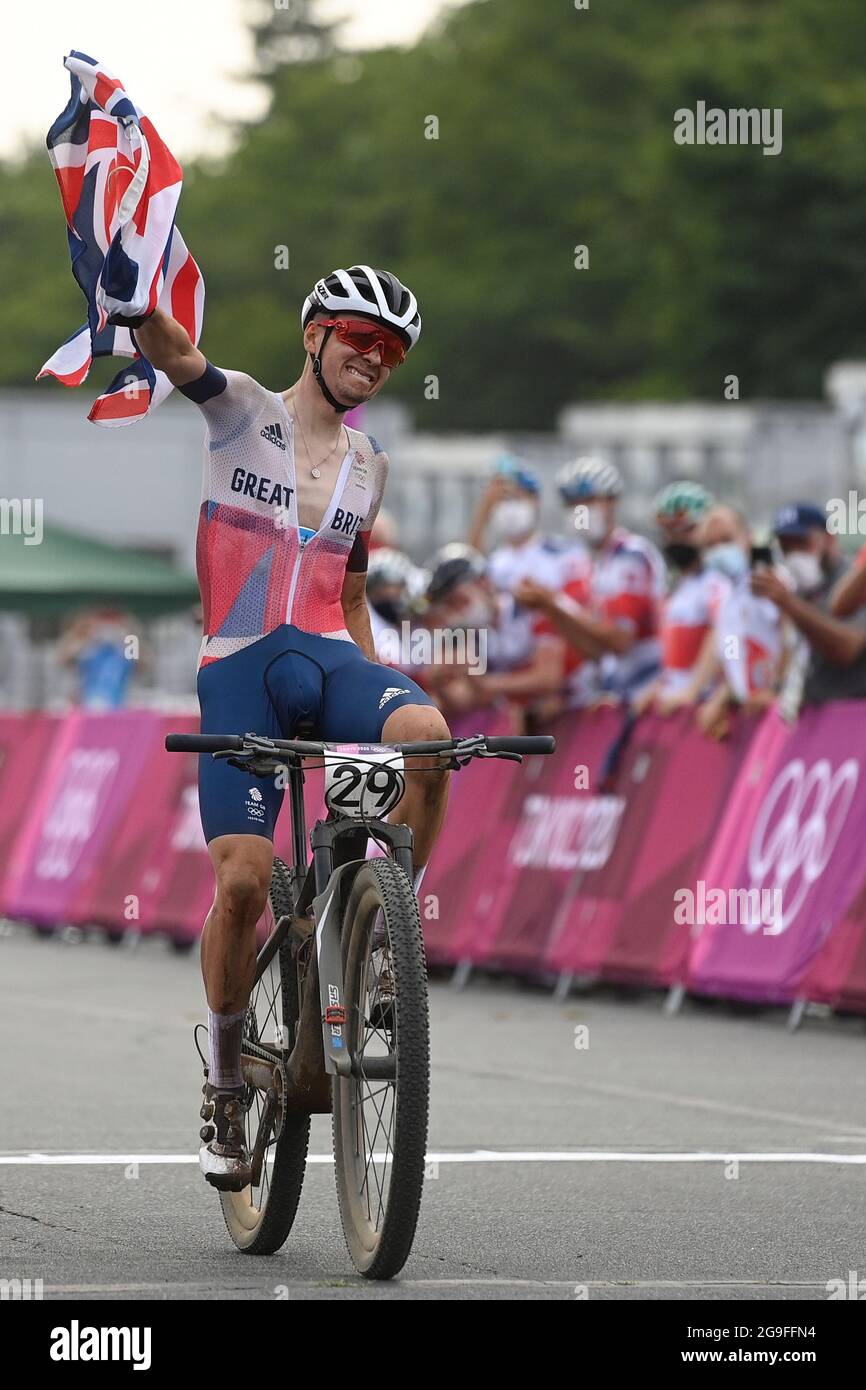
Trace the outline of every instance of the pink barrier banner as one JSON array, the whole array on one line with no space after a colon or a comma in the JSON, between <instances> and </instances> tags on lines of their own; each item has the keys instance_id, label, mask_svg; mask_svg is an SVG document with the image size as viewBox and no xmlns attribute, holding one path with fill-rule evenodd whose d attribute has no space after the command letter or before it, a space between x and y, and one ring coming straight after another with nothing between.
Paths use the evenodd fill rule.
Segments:
<instances>
[{"instance_id":1,"label":"pink barrier banner","mask_svg":"<svg viewBox=\"0 0 866 1390\"><path fill-rule=\"evenodd\" d=\"M6 910L9 916L50 925L69 921L77 897L87 893L90 883L103 872L105 862L112 851L112 838L134 794L146 759L153 754L158 716L149 712L126 711L97 714L72 713L67 717L53 745L51 755L26 801L24 824L14 847L7 877Z\"/></svg>"},{"instance_id":2,"label":"pink barrier banner","mask_svg":"<svg viewBox=\"0 0 866 1390\"><path fill-rule=\"evenodd\" d=\"M141 784L100 879L80 908L80 919L126 926L146 932L163 931L180 941L197 939L214 898L214 874L201 826L198 803L198 754L166 754L163 741L167 732L198 733L199 722L196 716L160 715L154 754L143 771ZM322 772L314 769L305 776L305 805L308 827L324 813ZM288 805L285 799L275 838L276 854L290 858L291 833ZM132 895L139 917L129 915L128 896Z\"/></svg>"},{"instance_id":3,"label":"pink barrier banner","mask_svg":"<svg viewBox=\"0 0 866 1390\"><path fill-rule=\"evenodd\" d=\"M419 901L427 958L431 963L452 963L459 958L460 943L467 924L462 904L474 896L475 887L489 861L487 850L501 829L503 810L514 780L521 776L520 764L502 760L475 760L452 776L448 812L421 887ZM484 712L452 721L450 725L452 736L458 738L481 732L499 736L514 732L513 721L506 712Z\"/></svg>"},{"instance_id":4,"label":"pink barrier banner","mask_svg":"<svg viewBox=\"0 0 866 1390\"><path fill-rule=\"evenodd\" d=\"M593 714L574 713L553 721L547 731L557 737L556 755L529 757L518 770L479 847L479 864L472 893L458 899L460 918L450 945L455 959L534 974L540 972L565 890L577 869L588 869L606 856L611 839L615 836L622 808L616 798L598 790L608 751L622 728L623 714L612 709L603 709Z\"/></svg>"},{"instance_id":5,"label":"pink barrier banner","mask_svg":"<svg viewBox=\"0 0 866 1390\"><path fill-rule=\"evenodd\" d=\"M802 978L796 985L797 996L813 1001L826 1003L835 1009L866 1013L866 884L864 884L846 911L841 922L836 925Z\"/></svg>"},{"instance_id":6,"label":"pink barrier banner","mask_svg":"<svg viewBox=\"0 0 866 1390\"><path fill-rule=\"evenodd\" d=\"M51 751L62 722L57 716L28 712L0 715L0 913L7 912L8 892L8 872L15 844L23 828L24 808L33 803L38 793L40 781L50 760Z\"/></svg>"},{"instance_id":7,"label":"pink barrier banner","mask_svg":"<svg viewBox=\"0 0 866 1390\"><path fill-rule=\"evenodd\" d=\"M768 715L763 731L740 770L723 823L701 875L708 888L725 890L729 902L724 923L712 921L709 913L693 944L686 984L696 991L782 1004L801 994L831 933L861 892L864 878L864 839L866 835L866 778L864 768L863 704L851 701L806 711L790 732L775 713ZM834 971L815 983L825 991L840 987L845 955L833 947L824 960ZM743 889L759 902L762 912L744 910Z\"/></svg>"},{"instance_id":8,"label":"pink barrier banner","mask_svg":"<svg viewBox=\"0 0 866 1390\"><path fill-rule=\"evenodd\" d=\"M599 974L605 979L662 986L680 977L687 961L691 941L689 928L675 921L675 891L691 885L714 834L731 781L755 731L755 720L738 720L729 738L721 743L706 738L695 726L692 713L684 710L669 718L651 714L637 723L621 760L611 791L619 812L618 829L602 862L570 880L558 912L558 929L546 954L549 968L576 974Z\"/></svg>"},{"instance_id":9,"label":"pink barrier banner","mask_svg":"<svg viewBox=\"0 0 866 1390\"><path fill-rule=\"evenodd\" d=\"M206 911L212 898L212 876L200 824L197 797L197 759L195 754L166 754L163 744L167 732L197 733L198 718L187 715L159 716L155 723L151 750L121 824L115 829L109 853L103 859L101 872L75 900L73 920L144 931L164 929L181 940L192 934L187 924L198 916L200 926L202 902Z\"/></svg>"}]
</instances>

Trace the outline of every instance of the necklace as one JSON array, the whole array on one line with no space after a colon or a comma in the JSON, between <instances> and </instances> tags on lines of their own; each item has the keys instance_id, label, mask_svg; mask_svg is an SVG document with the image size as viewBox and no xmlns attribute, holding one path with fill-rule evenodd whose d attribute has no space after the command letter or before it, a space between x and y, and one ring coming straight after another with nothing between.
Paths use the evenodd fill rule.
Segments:
<instances>
[{"instance_id":1,"label":"necklace","mask_svg":"<svg viewBox=\"0 0 866 1390\"><path fill-rule=\"evenodd\" d=\"M331 456L335 451L339 445L343 429L342 424L336 442L327 453L318 463L313 463L310 468L311 476L317 479L321 477L321 470L322 466ZM294 419L296 419L299 426L304 447L309 461L311 457L305 434L298 409L292 395L290 398L295 410Z\"/></svg>"}]
</instances>

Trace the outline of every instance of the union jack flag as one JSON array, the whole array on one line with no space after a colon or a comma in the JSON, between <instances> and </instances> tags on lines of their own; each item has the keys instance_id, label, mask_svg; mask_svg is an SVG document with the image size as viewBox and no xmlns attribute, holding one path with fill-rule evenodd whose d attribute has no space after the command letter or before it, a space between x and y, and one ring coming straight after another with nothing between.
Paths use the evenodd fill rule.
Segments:
<instances>
[{"instance_id":1,"label":"union jack flag","mask_svg":"<svg viewBox=\"0 0 866 1390\"><path fill-rule=\"evenodd\" d=\"M74 50L63 61L71 76L71 99L48 133L47 145L58 182L67 227L73 274L88 302L88 321L65 341L43 366L37 379L50 374L69 387L85 382L94 356L126 356L135 361L121 370L91 408L88 419L110 428L135 423L169 396L172 383L137 351L130 329L109 324L109 316L139 317L158 305L181 323L197 344L203 320L204 284L200 269L189 252L174 221L182 183L182 169L147 118L129 98L120 80L94 59Z\"/></svg>"}]
</instances>

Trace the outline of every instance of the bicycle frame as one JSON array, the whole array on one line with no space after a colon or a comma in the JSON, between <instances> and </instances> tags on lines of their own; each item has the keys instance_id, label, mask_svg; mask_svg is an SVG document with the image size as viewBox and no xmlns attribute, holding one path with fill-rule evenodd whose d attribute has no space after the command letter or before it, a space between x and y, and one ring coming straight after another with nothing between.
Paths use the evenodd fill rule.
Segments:
<instances>
[{"instance_id":1,"label":"bicycle frame","mask_svg":"<svg viewBox=\"0 0 866 1390\"><path fill-rule=\"evenodd\" d=\"M311 832L312 862L307 861L303 770L300 760L287 763L292 836L292 861L289 868L295 915L281 919L257 956L255 986L291 932L302 918L315 921L315 954L307 969L308 982L315 967L317 989L305 989L295 1042L287 1063L289 1091L285 1101L291 1109L293 1090L304 1094L303 1109L330 1111L330 1088L321 1086L322 1077L352 1074L353 1063L344 1046L347 1017L343 1001L341 929L346 899L357 871L364 865L367 838L370 832L386 846L412 882L413 833L409 827L372 818L363 822L330 813L326 820L317 821ZM313 1044L313 999L318 993L320 1042ZM394 1063L384 1058L381 1079L393 1079Z\"/></svg>"}]
</instances>

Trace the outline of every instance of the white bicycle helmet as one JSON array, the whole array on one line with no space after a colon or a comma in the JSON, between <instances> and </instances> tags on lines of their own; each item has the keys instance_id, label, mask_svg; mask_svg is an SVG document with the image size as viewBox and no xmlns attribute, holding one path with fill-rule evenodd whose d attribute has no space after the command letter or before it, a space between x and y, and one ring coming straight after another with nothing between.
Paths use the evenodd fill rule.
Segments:
<instances>
[{"instance_id":1,"label":"white bicycle helmet","mask_svg":"<svg viewBox=\"0 0 866 1390\"><path fill-rule=\"evenodd\" d=\"M324 312L329 314L355 312L370 316L394 330L403 341L408 351L415 345L420 335L421 321L416 297L393 273L357 264L348 269L337 269L324 279L319 280L304 302L301 312L302 327L305 328L315 313Z\"/></svg>"},{"instance_id":2,"label":"white bicycle helmet","mask_svg":"<svg viewBox=\"0 0 866 1390\"><path fill-rule=\"evenodd\" d=\"M618 498L623 493L623 481L618 469L606 459L596 456L584 456L563 466L556 475L556 482L562 502L574 503L597 498Z\"/></svg>"}]
</instances>

